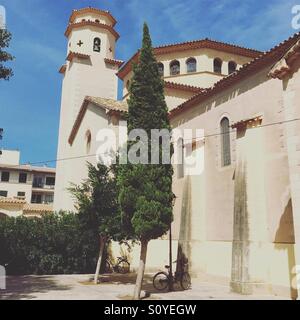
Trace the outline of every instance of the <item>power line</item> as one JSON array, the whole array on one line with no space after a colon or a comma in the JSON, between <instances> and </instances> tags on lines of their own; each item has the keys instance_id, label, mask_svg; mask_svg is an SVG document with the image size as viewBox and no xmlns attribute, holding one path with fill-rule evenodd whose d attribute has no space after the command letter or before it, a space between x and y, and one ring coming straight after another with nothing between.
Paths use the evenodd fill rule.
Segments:
<instances>
[{"instance_id":1,"label":"power line","mask_svg":"<svg viewBox=\"0 0 300 320\"><path fill-rule=\"evenodd\" d=\"M277 125L279 125L293 122L298 121L300 121L300 118L297 118L293 119L284 121L276 122L262 125L255 127L251 127L247 128L247 130L254 129L258 129L272 126ZM216 136L222 135L230 133L234 133L237 131L235 130L230 130L224 133L218 133L207 135L206 135L200 138L206 138ZM195 139L191 139L189 140L193 140Z\"/></svg>"},{"instance_id":2,"label":"power line","mask_svg":"<svg viewBox=\"0 0 300 320\"><path fill-rule=\"evenodd\" d=\"M81 159L99 156L100 155L107 155L111 153L109 152L105 152L107 153L101 153L88 155L84 155L73 157L72 157L50 160L35 162L30 162L22 164L23 166L30 165L32 166L44 164L55 163L64 161L68 161L72 160ZM248 130L253 129L257 129L274 126L276 125L280 125L293 122L300 121L300 118L297 118L293 119L282 121L266 124L255 127L252 127L246 129ZM201 137L198 137L190 139L184 139L184 142L189 141L194 141L198 139L203 139L212 137L219 136L230 133L234 133L237 131L235 130L230 130L224 133L217 133L205 135ZM14 166L10 166L10 168L16 167L20 166L18 165Z\"/></svg>"}]
</instances>

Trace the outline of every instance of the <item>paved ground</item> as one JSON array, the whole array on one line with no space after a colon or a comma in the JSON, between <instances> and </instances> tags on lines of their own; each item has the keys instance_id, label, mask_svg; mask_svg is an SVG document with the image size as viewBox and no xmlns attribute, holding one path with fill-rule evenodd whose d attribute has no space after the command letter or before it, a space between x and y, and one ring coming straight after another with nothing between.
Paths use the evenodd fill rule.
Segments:
<instances>
[{"instance_id":1,"label":"paved ground","mask_svg":"<svg viewBox=\"0 0 300 320\"><path fill-rule=\"evenodd\" d=\"M7 291L0 290L0 300L120 300L129 300L134 288L135 276L130 274L125 276L115 275L103 276L101 279L102 283L94 286L91 281L92 276L88 275L63 275L61 276L36 276L8 277L7 282ZM251 299L276 300L285 298L273 296L242 296L237 294L231 293L229 288L224 286L214 285L193 280L192 289L185 291L165 292L167 293L156 292L152 285L152 275L146 275L144 283L143 289L151 295L148 299L159 300L226 300L241 300Z\"/></svg>"}]
</instances>

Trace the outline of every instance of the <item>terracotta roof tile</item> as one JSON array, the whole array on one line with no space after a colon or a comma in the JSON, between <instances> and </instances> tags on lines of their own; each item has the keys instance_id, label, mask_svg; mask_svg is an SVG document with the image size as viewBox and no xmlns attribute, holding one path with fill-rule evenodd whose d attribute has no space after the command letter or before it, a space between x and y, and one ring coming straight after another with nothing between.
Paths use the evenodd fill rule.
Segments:
<instances>
[{"instance_id":1,"label":"terracotta roof tile","mask_svg":"<svg viewBox=\"0 0 300 320\"><path fill-rule=\"evenodd\" d=\"M105 109L123 112L127 112L128 110L127 104L126 102L112 99L108 99L99 97L94 97L88 96L84 99L87 101L91 102L100 107L104 107Z\"/></svg>"},{"instance_id":2,"label":"terracotta roof tile","mask_svg":"<svg viewBox=\"0 0 300 320\"><path fill-rule=\"evenodd\" d=\"M281 60L276 63L274 67L270 70L269 76L273 78L277 78L282 80L283 78L292 72L292 66L294 61L300 57L300 41L299 39L292 47L284 56Z\"/></svg>"},{"instance_id":3,"label":"terracotta roof tile","mask_svg":"<svg viewBox=\"0 0 300 320\"><path fill-rule=\"evenodd\" d=\"M45 167L33 166L29 164L27 165L14 165L4 164L0 164L0 168L3 169L10 170L14 170L27 172L46 173L55 174L56 170L55 168L47 167Z\"/></svg>"},{"instance_id":4,"label":"terracotta roof tile","mask_svg":"<svg viewBox=\"0 0 300 320\"><path fill-rule=\"evenodd\" d=\"M164 81L165 88L176 89L191 92L198 93L203 91L206 90L206 89L194 86L178 83L166 81Z\"/></svg>"},{"instance_id":5,"label":"terracotta roof tile","mask_svg":"<svg viewBox=\"0 0 300 320\"><path fill-rule=\"evenodd\" d=\"M121 113L125 113L129 110L128 109L126 101L119 101L111 99L107 99L98 97L93 97L87 96L84 100L76 119L70 134L68 142L72 144L75 138L81 123L83 119L87 109L89 103L93 103L95 105L108 111L109 112L111 111Z\"/></svg>"},{"instance_id":6,"label":"terracotta roof tile","mask_svg":"<svg viewBox=\"0 0 300 320\"><path fill-rule=\"evenodd\" d=\"M96 8L91 7L87 7L85 8L84 8L73 10L69 20L70 23L74 22L74 21L79 14L86 13L97 13L95 14L103 15L109 18L113 24L114 27L117 22L114 17L113 17L109 11L103 10Z\"/></svg>"},{"instance_id":7,"label":"terracotta roof tile","mask_svg":"<svg viewBox=\"0 0 300 320\"><path fill-rule=\"evenodd\" d=\"M124 61L112 59L105 58L104 61L108 64L114 65L120 67L124 62Z\"/></svg>"},{"instance_id":8,"label":"terracotta roof tile","mask_svg":"<svg viewBox=\"0 0 300 320\"><path fill-rule=\"evenodd\" d=\"M24 214L37 213L49 213L53 212L53 207L51 205L41 204L30 204L26 203L24 206L23 211Z\"/></svg>"},{"instance_id":9,"label":"terracotta roof tile","mask_svg":"<svg viewBox=\"0 0 300 320\"><path fill-rule=\"evenodd\" d=\"M260 125L263 119L263 117L261 116L256 116L251 118L241 120L231 125L231 128L235 129L236 128L241 128L247 125L248 124L256 124L259 123Z\"/></svg>"},{"instance_id":10,"label":"terracotta roof tile","mask_svg":"<svg viewBox=\"0 0 300 320\"><path fill-rule=\"evenodd\" d=\"M25 204L26 202L25 200L15 199L17 198L12 198L0 197L0 204Z\"/></svg>"},{"instance_id":11,"label":"terracotta roof tile","mask_svg":"<svg viewBox=\"0 0 300 320\"><path fill-rule=\"evenodd\" d=\"M66 71L67 66L66 65L62 65L59 70L59 73L64 74Z\"/></svg>"},{"instance_id":12,"label":"terracotta roof tile","mask_svg":"<svg viewBox=\"0 0 300 320\"><path fill-rule=\"evenodd\" d=\"M66 60L70 61L70 62L75 58L85 59L89 59L90 57L90 55L80 53L76 52L73 52L71 50L66 58Z\"/></svg>"}]
</instances>

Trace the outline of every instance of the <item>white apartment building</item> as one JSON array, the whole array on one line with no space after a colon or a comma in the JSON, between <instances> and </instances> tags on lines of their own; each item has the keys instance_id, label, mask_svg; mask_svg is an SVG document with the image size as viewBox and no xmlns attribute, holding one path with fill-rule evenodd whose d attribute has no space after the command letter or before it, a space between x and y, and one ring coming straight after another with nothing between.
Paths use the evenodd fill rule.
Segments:
<instances>
[{"instance_id":1,"label":"white apartment building","mask_svg":"<svg viewBox=\"0 0 300 320\"><path fill-rule=\"evenodd\" d=\"M55 169L47 167L39 167L28 165L20 165L20 152L15 150L2 150L2 154L0 157L0 213L11 216L17 216L21 214L33 212L38 213L48 212L52 211L52 206L54 199L55 173ZM17 208L14 207L18 204Z\"/></svg>"}]
</instances>

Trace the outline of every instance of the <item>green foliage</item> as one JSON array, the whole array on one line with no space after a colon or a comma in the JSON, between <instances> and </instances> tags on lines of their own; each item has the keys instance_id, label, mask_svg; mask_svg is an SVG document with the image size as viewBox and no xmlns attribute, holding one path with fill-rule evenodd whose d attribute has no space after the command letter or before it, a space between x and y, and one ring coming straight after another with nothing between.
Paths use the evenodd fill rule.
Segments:
<instances>
[{"instance_id":1,"label":"green foliage","mask_svg":"<svg viewBox=\"0 0 300 320\"><path fill-rule=\"evenodd\" d=\"M170 124L168 118L168 110L164 96L164 83L159 74L157 62L153 53L152 44L149 32L148 26L144 23L144 33L142 49L141 50L138 64L134 66L134 73L129 90L130 96L128 100L128 130L129 132L134 129L142 129L146 130L150 138L150 129L170 129Z\"/></svg>"},{"instance_id":2,"label":"green foliage","mask_svg":"<svg viewBox=\"0 0 300 320\"><path fill-rule=\"evenodd\" d=\"M126 165L121 165L118 169L117 179L119 190L119 201L122 211L122 215L123 225L129 236L135 239L148 241L159 237L166 233L173 218L172 213L172 204L174 196L172 190L172 180L173 170L171 164L166 165L162 164L155 165L131 164ZM129 89L130 95L128 102L129 109L128 118L128 132L134 129L143 129L147 132L149 144L148 147L148 158L151 159L151 149L150 145L151 141L151 129L170 129L167 106L164 97L164 86L158 70L157 62L153 53L151 40L148 27L145 23L144 28L143 44L138 64L134 66L134 75ZM161 141L159 148L161 160L162 151Z\"/></svg>"},{"instance_id":3,"label":"green foliage","mask_svg":"<svg viewBox=\"0 0 300 320\"><path fill-rule=\"evenodd\" d=\"M84 273L90 273L94 271L98 249L98 242L97 235L91 230L85 228L81 223L79 215L62 212L58 214L46 215L41 218L24 218L26 217L0 219L0 265L8 264L7 270L9 274L61 274Z\"/></svg>"},{"instance_id":4,"label":"green foliage","mask_svg":"<svg viewBox=\"0 0 300 320\"><path fill-rule=\"evenodd\" d=\"M4 29L0 29L0 79L9 80L10 77L13 76L13 72L11 68L9 68L5 67L3 63L10 61L11 61L15 58L13 56L4 50L2 50L8 47L11 39L11 33Z\"/></svg>"},{"instance_id":5,"label":"green foliage","mask_svg":"<svg viewBox=\"0 0 300 320\"><path fill-rule=\"evenodd\" d=\"M118 203L118 192L117 190L115 166L109 167L99 164L95 167L88 162L88 179L80 185L73 185L69 190L73 195L76 201L78 211L82 225L84 225L88 228L93 230L100 235L117 241L122 239L120 224L120 213Z\"/></svg>"}]
</instances>

